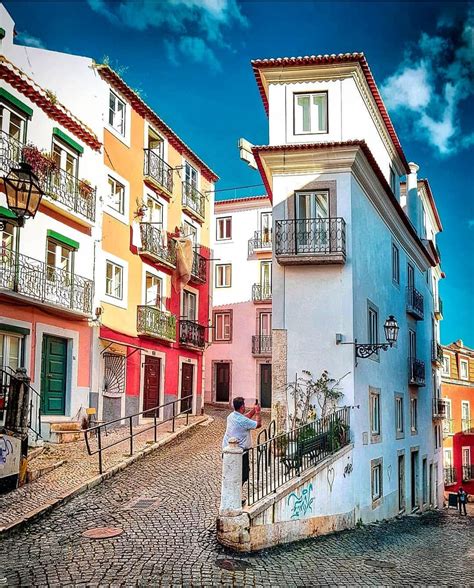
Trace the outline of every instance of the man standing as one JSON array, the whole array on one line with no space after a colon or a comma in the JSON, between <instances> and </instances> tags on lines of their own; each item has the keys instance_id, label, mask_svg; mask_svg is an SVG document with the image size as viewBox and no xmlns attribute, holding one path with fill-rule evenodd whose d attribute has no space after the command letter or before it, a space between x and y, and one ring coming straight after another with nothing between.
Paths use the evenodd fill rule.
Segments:
<instances>
[{"instance_id":1,"label":"man standing","mask_svg":"<svg viewBox=\"0 0 474 588\"><path fill-rule=\"evenodd\" d=\"M256 429L261 427L261 408L257 401L254 407L246 414L245 401L243 397L237 397L233 399L234 410L228 417L226 431L223 440L222 447L225 448L228 444L230 438L236 438L240 447L244 450L242 462L242 484L249 480L249 450L252 444L251 439L251 430Z\"/></svg>"},{"instance_id":2,"label":"man standing","mask_svg":"<svg viewBox=\"0 0 474 588\"><path fill-rule=\"evenodd\" d=\"M464 489L460 487L457 493L458 497L459 511L461 515L462 513L462 508L465 516L466 515L467 516L466 506L467 500L467 496L468 496Z\"/></svg>"}]
</instances>

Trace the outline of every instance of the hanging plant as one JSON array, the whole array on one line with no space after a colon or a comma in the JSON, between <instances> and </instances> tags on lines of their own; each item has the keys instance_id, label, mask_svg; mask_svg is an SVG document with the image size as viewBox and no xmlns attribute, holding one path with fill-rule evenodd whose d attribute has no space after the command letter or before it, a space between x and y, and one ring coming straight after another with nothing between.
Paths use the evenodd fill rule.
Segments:
<instances>
[{"instance_id":1,"label":"hanging plant","mask_svg":"<svg viewBox=\"0 0 474 588\"><path fill-rule=\"evenodd\" d=\"M141 222L145 216L148 209L144 202L140 200L137 198L136 202L137 206L137 208L134 212L134 218L138 219Z\"/></svg>"},{"instance_id":2,"label":"hanging plant","mask_svg":"<svg viewBox=\"0 0 474 588\"><path fill-rule=\"evenodd\" d=\"M90 181L86 179L84 179L79 181L79 193L81 197L85 199L89 199L92 195L94 191L94 189Z\"/></svg>"},{"instance_id":3,"label":"hanging plant","mask_svg":"<svg viewBox=\"0 0 474 588\"><path fill-rule=\"evenodd\" d=\"M53 158L50 154L41 151L35 146L31 144L27 144L22 149L22 160L30 165L33 171L40 179L44 179L49 175L57 171L57 165Z\"/></svg>"}]
</instances>

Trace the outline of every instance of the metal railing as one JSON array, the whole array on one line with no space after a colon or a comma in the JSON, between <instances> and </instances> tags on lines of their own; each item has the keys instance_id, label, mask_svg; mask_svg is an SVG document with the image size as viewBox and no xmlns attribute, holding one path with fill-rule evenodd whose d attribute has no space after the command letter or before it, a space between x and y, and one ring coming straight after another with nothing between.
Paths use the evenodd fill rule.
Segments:
<instances>
[{"instance_id":1,"label":"metal railing","mask_svg":"<svg viewBox=\"0 0 474 588\"><path fill-rule=\"evenodd\" d=\"M287 432L273 436L249 449L249 465L248 504L254 504L274 492L285 483L301 474L351 442L350 441L349 416L350 407L344 407L326 417L304 425Z\"/></svg>"},{"instance_id":2,"label":"metal railing","mask_svg":"<svg viewBox=\"0 0 474 588\"><path fill-rule=\"evenodd\" d=\"M152 223L146 222L140 222L140 228L141 240L142 244L141 248L141 252L152 256L156 259L169 265L176 266L176 245L174 240L169 238L163 231Z\"/></svg>"},{"instance_id":3,"label":"metal railing","mask_svg":"<svg viewBox=\"0 0 474 588\"><path fill-rule=\"evenodd\" d=\"M45 263L10 250L2 250L0 254L0 289L7 289L44 303L49 303L86 314L91 314L93 297L93 281L59 268L50 266Z\"/></svg>"},{"instance_id":4,"label":"metal railing","mask_svg":"<svg viewBox=\"0 0 474 588\"><path fill-rule=\"evenodd\" d=\"M272 250L272 230L259 230L254 232L254 237L248 240L248 256L252 256L256 250Z\"/></svg>"},{"instance_id":5,"label":"metal railing","mask_svg":"<svg viewBox=\"0 0 474 588\"><path fill-rule=\"evenodd\" d=\"M432 343L432 352L431 357L432 361L437 363L441 365L443 361L443 349L442 347L437 341L433 340Z\"/></svg>"},{"instance_id":6,"label":"metal railing","mask_svg":"<svg viewBox=\"0 0 474 588\"><path fill-rule=\"evenodd\" d=\"M444 436L453 435L454 433L454 419L450 418L450 419L443 418L443 434Z\"/></svg>"},{"instance_id":7,"label":"metal railing","mask_svg":"<svg viewBox=\"0 0 474 588\"><path fill-rule=\"evenodd\" d=\"M183 180L182 185L182 205L194 212L202 218L205 218L205 196L192 184Z\"/></svg>"},{"instance_id":8,"label":"metal railing","mask_svg":"<svg viewBox=\"0 0 474 588\"><path fill-rule=\"evenodd\" d=\"M473 433L474 435L474 421L470 419L466 419L464 418L462 419L461 420L461 431L464 433Z\"/></svg>"},{"instance_id":9,"label":"metal railing","mask_svg":"<svg viewBox=\"0 0 474 588\"><path fill-rule=\"evenodd\" d=\"M144 149L144 175L149 177L163 187L169 192L172 193L173 189L173 168L168 164L156 153L151 149Z\"/></svg>"},{"instance_id":10,"label":"metal railing","mask_svg":"<svg viewBox=\"0 0 474 588\"><path fill-rule=\"evenodd\" d=\"M411 287L407 287L407 312L417 319L421 321L424 317L424 302L423 295L416 289Z\"/></svg>"},{"instance_id":11,"label":"metal railing","mask_svg":"<svg viewBox=\"0 0 474 588\"><path fill-rule=\"evenodd\" d=\"M453 467L445 467L443 468L444 472L444 484L447 485L452 485L456 483L457 482L457 478L456 469Z\"/></svg>"},{"instance_id":12,"label":"metal railing","mask_svg":"<svg viewBox=\"0 0 474 588\"><path fill-rule=\"evenodd\" d=\"M272 301L272 291L271 284L266 283L262 284L252 284L252 301L257 302Z\"/></svg>"},{"instance_id":13,"label":"metal railing","mask_svg":"<svg viewBox=\"0 0 474 588\"><path fill-rule=\"evenodd\" d=\"M425 363L419 359L413 358L409 358L408 361L409 385L425 386Z\"/></svg>"},{"instance_id":14,"label":"metal railing","mask_svg":"<svg viewBox=\"0 0 474 588\"><path fill-rule=\"evenodd\" d=\"M271 355L272 351L272 335L253 335L252 338L252 355Z\"/></svg>"},{"instance_id":15,"label":"metal railing","mask_svg":"<svg viewBox=\"0 0 474 588\"><path fill-rule=\"evenodd\" d=\"M150 430L154 430L154 443L157 443L157 427L167 422L172 422L172 432L175 432L175 422L177 417L186 413L186 426L188 425L190 412L192 412L192 395L189 395L134 414L119 418L87 428L83 431L88 455L98 455L99 473L103 474L103 462L102 453L107 450L121 443L128 441L130 450L130 456L132 456L134 451L133 439L138 436ZM102 442L102 431L107 435L107 428L114 428L111 426L123 421L128 422L128 435L104 446ZM134 421L136 422L140 416L147 418L153 418L153 424L147 427L134 431ZM161 410L172 404L172 414L169 418L159 419ZM97 441L97 445L94 450L91 446L91 437L95 437ZM178 413L175 406L180 403L179 411Z\"/></svg>"},{"instance_id":16,"label":"metal railing","mask_svg":"<svg viewBox=\"0 0 474 588\"><path fill-rule=\"evenodd\" d=\"M446 400L439 398L433 398L432 404L433 416L435 418L444 418L447 408L447 404Z\"/></svg>"},{"instance_id":17,"label":"metal railing","mask_svg":"<svg viewBox=\"0 0 474 588\"><path fill-rule=\"evenodd\" d=\"M207 278L207 261L205 257L201 255L196 249L193 253L193 262L191 272L191 278L203 283L205 283Z\"/></svg>"},{"instance_id":18,"label":"metal railing","mask_svg":"<svg viewBox=\"0 0 474 588\"><path fill-rule=\"evenodd\" d=\"M275 234L275 251L277 256L281 255L316 254L328 254L341 253L345 255L346 246L345 239L345 222L343 218L312 218L310 219L284 220L276 221Z\"/></svg>"},{"instance_id":19,"label":"metal railing","mask_svg":"<svg viewBox=\"0 0 474 588\"><path fill-rule=\"evenodd\" d=\"M28 383L23 380L29 391L29 403L28 428L34 433L37 442L41 435L41 396L39 392ZM17 379L15 370L8 366L0 368L0 421L4 420L4 414L7 410L9 397L12 381Z\"/></svg>"},{"instance_id":20,"label":"metal railing","mask_svg":"<svg viewBox=\"0 0 474 588\"><path fill-rule=\"evenodd\" d=\"M182 345L204 348L205 344L205 327L194 321L184 319L180 319L179 324L179 343Z\"/></svg>"},{"instance_id":21,"label":"metal railing","mask_svg":"<svg viewBox=\"0 0 474 588\"><path fill-rule=\"evenodd\" d=\"M176 341L176 316L155 306L149 305L139 305L137 308L137 332L141 334L168 340L171 341Z\"/></svg>"},{"instance_id":22,"label":"metal railing","mask_svg":"<svg viewBox=\"0 0 474 588\"><path fill-rule=\"evenodd\" d=\"M0 131L0 169L4 174L8 174L11 168L17 166L22 160L24 144L10 136L9 134L3 131Z\"/></svg>"},{"instance_id":23,"label":"metal railing","mask_svg":"<svg viewBox=\"0 0 474 588\"><path fill-rule=\"evenodd\" d=\"M469 464L471 465L463 465L462 468L463 476L462 474L463 481L469 481L474 479L474 464Z\"/></svg>"}]
</instances>

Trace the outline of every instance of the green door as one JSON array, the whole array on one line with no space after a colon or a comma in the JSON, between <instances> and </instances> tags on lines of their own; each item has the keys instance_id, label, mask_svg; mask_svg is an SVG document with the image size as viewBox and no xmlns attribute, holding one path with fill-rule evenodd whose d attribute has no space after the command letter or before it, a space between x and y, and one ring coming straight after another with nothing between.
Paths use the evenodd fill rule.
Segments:
<instances>
[{"instance_id":1,"label":"green door","mask_svg":"<svg viewBox=\"0 0 474 588\"><path fill-rule=\"evenodd\" d=\"M43 339L42 356L41 395L41 408L42 414L51 415L65 415L66 378L67 376L67 340L62 338L44 335Z\"/></svg>"}]
</instances>

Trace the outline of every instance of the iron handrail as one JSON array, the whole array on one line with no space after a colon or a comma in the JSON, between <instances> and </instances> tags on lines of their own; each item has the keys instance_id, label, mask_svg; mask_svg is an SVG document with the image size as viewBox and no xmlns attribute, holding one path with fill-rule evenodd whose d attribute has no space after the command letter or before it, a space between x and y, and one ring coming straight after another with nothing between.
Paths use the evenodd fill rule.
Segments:
<instances>
[{"instance_id":1,"label":"iron handrail","mask_svg":"<svg viewBox=\"0 0 474 588\"><path fill-rule=\"evenodd\" d=\"M41 436L41 394L28 382L23 382L34 395L30 394L29 401L29 412L28 427L36 436L37 441ZM3 366L0 370L0 382L3 382L5 375L10 380L12 378L16 379L16 371L10 366ZM37 424L38 430L35 429L32 424L33 418L33 395L37 397L38 409L38 422ZM4 399L8 399L8 391L10 387L10 382L7 384L0 384L0 394ZM2 410L6 410L7 403L5 400L4 407Z\"/></svg>"},{"instance_id":2,"label":"iron handrail","mask_svg":"<svg viewBox=\"0 0 474 588\"><path fill-rule=\"evenodd\" d=\"M128 440L130 441L130 456L133 456L133 438L150 430L154 429L154 443L157 443L157 427L167 422L172 421L172 432L175 433L175 421L177 417L186 414L186 427L189 422L189 414L192 410L191 402L186 409L176 414L175 406L178 402L182 403L191 400L194 395L189 395L162 404L152 408L141 411L137 413L98 424L83 430L87 451L90 456L99 454L99 473L103 474L103 469L102 452ZM129 420L129 435L122 438L104 447L102 445L101 432L103 428L107 433L107 427L115 423ZM138 431L133 432L133 419L145 414L153 413L154 424ZM173 413L171 417L163 420L157 421L157 414L163 408L170 405L173 405ZM89 443L88 432L90 435L93 431L97 436L97 449L92 451Z\"/></svg>"}]
</instances>

